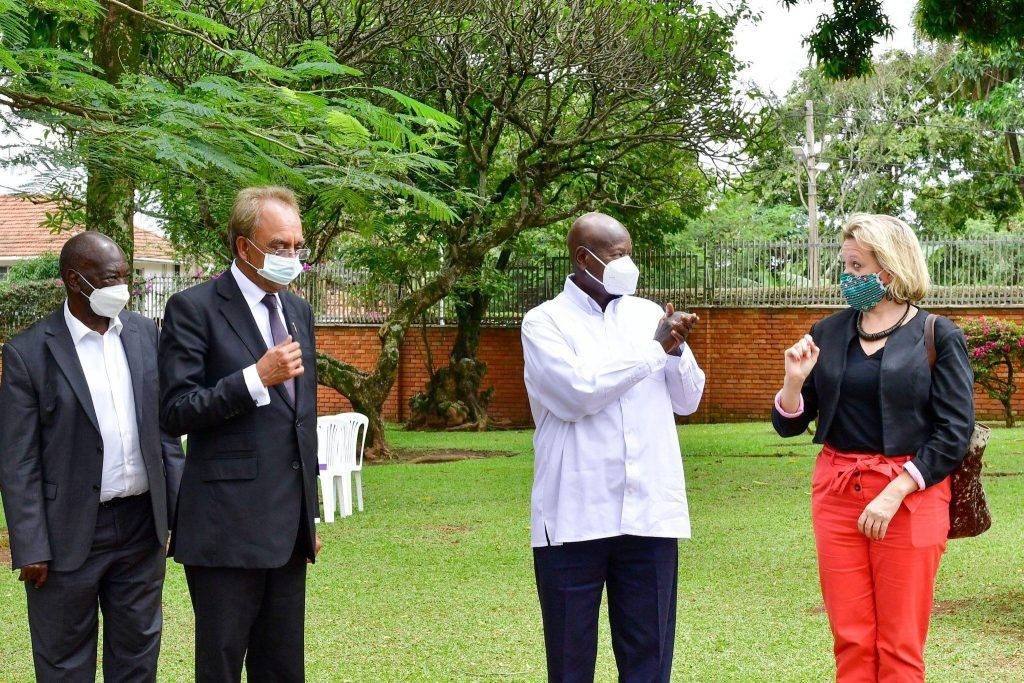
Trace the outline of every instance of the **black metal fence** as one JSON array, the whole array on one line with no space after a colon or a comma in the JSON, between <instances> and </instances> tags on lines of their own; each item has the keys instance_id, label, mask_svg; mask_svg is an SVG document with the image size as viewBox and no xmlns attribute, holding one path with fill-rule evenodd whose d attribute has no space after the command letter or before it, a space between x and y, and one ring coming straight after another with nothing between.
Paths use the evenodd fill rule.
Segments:
<instances>
[{"instance_id":1,"label":"black metal fence","mask_svg":"<svg viewBox=\"0 0 1024 683\"><path fill-rule=\"evenodd\" d=\"M662 303L670 301L680 308L707 307L837 307L845 305L837 285L842 268L838 245L785 242L738 242L711 244L692 252L646 252L633 254L641 272L638 295ZM947 307L1024 306L1024 239L922 242L933 284L923 305ZM337 263L317 267L301 276L295 287L312 305L319 324L361 325L382 323L403 295L418 288L431 277L429 272L382 286L370 283L366 273ZM512 265L505 275L505 281L492 298L483 324L493 326L516 326L528 310L561 292L570 267L567 256L554 256ZM160 319L168 296L200 280L192 277L156 278L137 283L133 308L153 318ZM450 325L455 323L454 301L450 297L435 304L423 317L428 325Z\"/></svg>"}]
</instances>

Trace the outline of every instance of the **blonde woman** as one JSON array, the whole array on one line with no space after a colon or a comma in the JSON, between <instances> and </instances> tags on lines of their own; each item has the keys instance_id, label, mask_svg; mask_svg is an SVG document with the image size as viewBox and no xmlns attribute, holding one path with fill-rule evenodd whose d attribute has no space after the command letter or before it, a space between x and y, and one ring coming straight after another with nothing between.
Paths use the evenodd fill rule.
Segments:
<instances>
[{"instance_id":1,"label":"blonde woman","mask_svg":"<svg viewBox=\"0 0 1024 683\"><path fill-rule=\"evenodd\" d=\"M924 648L932 605L935 579L948 534L949 476L965 456L973 424L973 377L962 332L948 319L939 317L935 332L937 363L930 369L924 342L925 312L915 304L925 296L930 277L917 237L904 222L891 216L854 214L842 230L842 292L850 307L816 322L810 332L785 351L785 381L774 402L773 425L785 437L802 434L812 420L817 420L814 442L823 444L812 479L812 515L822 593L833 634L837 682L924 681Z\"/></svg>"}]
</instances>

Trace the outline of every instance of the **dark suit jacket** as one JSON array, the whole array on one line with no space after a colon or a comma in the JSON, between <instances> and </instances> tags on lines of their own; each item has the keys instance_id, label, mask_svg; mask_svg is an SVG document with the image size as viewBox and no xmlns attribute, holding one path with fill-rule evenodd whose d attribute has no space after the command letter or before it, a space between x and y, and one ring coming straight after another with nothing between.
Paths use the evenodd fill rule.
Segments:
<instances>
[{"instance_id":1,"label":"dark suit jacket","mask_svg":"<svg viewBox=\"0 0 1024 683\"><path fill-rule=\"evenodd\" d=\"M884 455L917 454L912 461L920 472L927 486L937 483L953 472L965 456L974 424L973 376L962 331L949 319L940 316L936 321L935 340L937 357L934 369L930 368L924 343L924 326L928 313L922 309L912 320L897 330L887 339L881 365L879 396L883 426ZM809 332L820 349L819 359L803 386L804 412L797 418L786 418L773 408L772 422L780 436L793 436L803 433L813 419L817 419L814 442L826 443L840 397L840 386L845 373L847 352L856 335L855 310L849 307L815 323Z\"/></svg>"},{"instance_id":2,"label":"dark suit jacket","mask_svg":"<svg viewBox=\"0 0 1024 683\"><path fill-rule=\"evenodd\" d=\"M102 476L103 444L89 388L61 308L4 345L2 380L0 386L0 485L9 532L13 567L48 561L52 570L69 571L80 567L90 551L95 528ZM120 313L122 324L121 338L131 375L141 450L149 481L157 539L164 545L184 463L179 441L161 434L158 421L157 332L154 321L128 311Z\"/></svg>"},{"instance_id":3,"label":"dark suit jacket","mask_svg":"<svg viewBox=\"0 0 1024 683\"><path fill-rule=\"evenodd\" d=\"M242 373L268 350L249 308L230 271L171 297L167 303L160 341L161 415L164 428L173 435L188 434L186 462L170 553L182 564L213 567L272 568L286 564L295 548L301 515L305 515L304 533L297 549L314 560L314 518L317 513L317 457L315 352L312 311L306 301L285 291L280 294L287 327L301 346L305 373L296 379L294 406L281 385L270 388L271 404L258 408L248 390Z\"/></svg>"}]
</instances>

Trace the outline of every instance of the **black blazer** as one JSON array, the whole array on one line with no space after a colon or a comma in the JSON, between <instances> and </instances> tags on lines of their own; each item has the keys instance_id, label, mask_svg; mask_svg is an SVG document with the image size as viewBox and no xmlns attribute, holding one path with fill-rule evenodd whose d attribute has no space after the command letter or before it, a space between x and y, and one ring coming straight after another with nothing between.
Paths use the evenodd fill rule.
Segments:
<instances>
[{"instance_id":1,"label":"black blazer","mask_svg":"<svg viewBox=\"0 0 1024 683\"><path fill-rule=\"evenodd\" d=\"M3 346L3 377L0 385L0 485L9 532L13 567L48 561L51 570L70 571L81 567L92 547L102 479L103 444L89 388L65 320L63 306ZM179 441L161 434L158 421L157 332L154 321L125 310L119 316L123 326L120 336L131 374L141 450L148 477L157 540L164 545L184 463Z\"/></svg>"},{"instance_id":2,"label":"black blazer","mask_svg":"<svg viewBox=\"0 0 1024 683\"><path fill-rule=\"evenodd\" d=\"M879 395L883 427L884 455L916 454L912 461L928 486L939 482L954 471L965 456L974 425L973 376L962 331L950 319L938 317L935 328L936 362L933 370L929 365L924 340L924 326L928 313L922 308L912 320L894 332L887 340L882 358ZM856 336L856 310L848 308L815 323L809 332L820 349L819 359L803 386L804 412L796 418L785 418L774 408L772 412L773 425L780 435L788 437L802 434L816 417L818 422L814 438L815 443L826 443L839 399L849 345Z\"/></svg>"},{"instance_id":3,"label":"black blazer","mask_svg":"<svg viewBox=\"0 0 1024 683\"><path fill-rule=\"evenodd\" d=\"M246 302L230 270L215 279L172 296L167 303L160 341L161 417L164 428L173 435L188 434L185 466L170 551L176 560L187 565L216 567L273 568L286 564L295 548L301 515L305 515L304 534L297 549L314 561L314 518L318 511L316 477L318 473L315 351L312 310L303 299L284 291L280 295L287 326L301 346L305 373L296 379L294 406L281 385L270 388L271 404L258 408L248 392L242 371L262 357L267 348Z\"/></svg>"}]
</instances>

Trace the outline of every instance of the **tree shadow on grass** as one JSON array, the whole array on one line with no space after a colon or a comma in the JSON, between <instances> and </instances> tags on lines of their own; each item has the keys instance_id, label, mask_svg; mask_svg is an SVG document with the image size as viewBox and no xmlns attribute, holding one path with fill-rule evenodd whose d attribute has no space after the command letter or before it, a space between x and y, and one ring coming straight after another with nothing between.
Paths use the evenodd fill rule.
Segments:
<instances>
[{"instance_id":1,"label":"tree shadow on grass","mask_svg":"<svg viewBox=\"0 0 1024 683\"><path fill-rule=\"evenodd\" d=\"M1024 590L1010 590L989 595L978 595L952 600L937 601L933 609L934 620L952 622L958 630L977 634L967 638L980 641L993 636L1001 636L1009 640L1019 642L1024 638ZM985 662L985 666L994 679L998 678L997 674L1012 673L1014 678L999 680L1021 680L1015 676L1024 669L1024 651L1019 650L990 655Z\"/></svg>"},{"instance_id":2,"label":"tree shadow on grass","mask_svg":"<svg viewBox=\"0 0 1024 683\"><path fill-rule=\"evenodd\" d=\"M947 617L966 622L970 626L986 632L995 632L1024 637L1024 590L1009 590L1005 592L991 595L978 595L952 600L936 601L932 614L943 619Z\"/></svg>"},{"instance_id":3,"label":"tree shadow on grass","mask_svg":"<svg viewBox=\"0 0 1024 683\"><path fill-rule=\"evenodd\" d=\"M511 457L518 454L512 451L449 449L395 449L396 457L389 462L403 462L413 464L436 464L497 457Z\"/></svg>"},{"instance_id":4,"label":"tree shadow on grass","mask_svg":"<svg viewBox=\"0 0 1024 683\"><path fill-rule=\"evenodd\" d=\"M934 603L932 614L934 618L953 619L970 627L988 633L998 633L1017 636L1024 636L1024 590L1009 590L1004 593L992 595L978 595L952 600L941 600ZM805 611L812 614L825 614L824 605L819 603Z\"/></svg>"}]
</instances>

